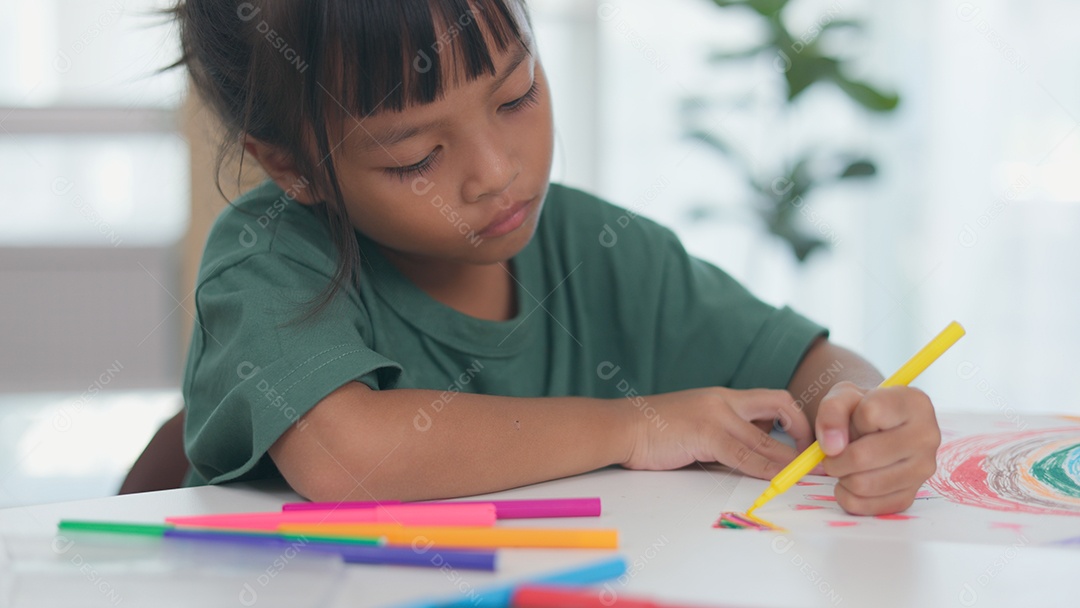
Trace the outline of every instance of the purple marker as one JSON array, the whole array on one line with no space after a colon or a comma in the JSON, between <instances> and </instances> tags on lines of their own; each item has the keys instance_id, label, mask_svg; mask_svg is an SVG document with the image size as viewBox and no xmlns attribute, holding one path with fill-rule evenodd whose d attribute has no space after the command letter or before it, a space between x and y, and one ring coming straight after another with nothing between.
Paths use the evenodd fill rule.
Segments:
<instances>
[{"instance_id":1,"label":"purple marker","mask_svg":"<svg viewBox=\"0 0 1080 608\"><path fill-rule=\"evenodd\" d=\"M254 534L185 529L169 529L164 531L165 538L206 542L216 542L272 548L294 547L318 552L338 554L347 563L379 564L439 568L445 565L458 569L495 571L495 553L491 551L478 551L431 549L423 551L409 547L372 546L351 544L343 542L307 541L301 537L285 538L268 534Z\"/></svg>"}]
</instances>

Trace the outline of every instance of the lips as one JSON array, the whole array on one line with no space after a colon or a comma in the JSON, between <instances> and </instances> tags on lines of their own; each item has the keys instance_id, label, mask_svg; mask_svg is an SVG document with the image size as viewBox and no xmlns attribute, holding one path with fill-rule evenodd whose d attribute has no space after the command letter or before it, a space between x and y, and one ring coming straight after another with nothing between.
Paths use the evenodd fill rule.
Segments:
<instances>
[{"instance_id":1,"label":"lips","mask_svg":"<svg viewBox=\"0 0 1080 608\"><path fill-rule=\"evenodd\" d=\"M482 238L492 238L504 235L515 230L523 224L529 213L531 205L535 200L535 198L515 203L507 209L499 213L479 234Z\"/></svg>"}]
</instances>

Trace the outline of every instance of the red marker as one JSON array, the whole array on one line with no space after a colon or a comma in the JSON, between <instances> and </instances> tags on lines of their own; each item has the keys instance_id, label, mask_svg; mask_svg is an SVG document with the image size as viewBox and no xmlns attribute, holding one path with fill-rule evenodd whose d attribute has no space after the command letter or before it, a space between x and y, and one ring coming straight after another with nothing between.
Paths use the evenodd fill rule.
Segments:
<instances>
[{"instance_id":1,"label":"red marker","mask_svg":"<svg viewBox=\"0 0 1080 608\"><path fill-rule=\"evenodd\" d=\"M535 585L524 585L514 590L510 604L515 608L668 608L691 608L690 606L662 603L639 597L635 598L616 593L609 588L599 589L588 589Z\"/></svg>"}]
</instances>

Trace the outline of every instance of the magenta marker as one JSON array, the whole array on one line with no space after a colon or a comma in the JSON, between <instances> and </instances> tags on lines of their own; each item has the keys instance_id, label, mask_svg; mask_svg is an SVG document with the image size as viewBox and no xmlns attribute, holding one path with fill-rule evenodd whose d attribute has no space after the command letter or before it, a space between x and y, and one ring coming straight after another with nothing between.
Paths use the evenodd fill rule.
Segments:
<instances>
[{"instance_id":1,"label":"magenta marker","mask_svg":"<svg viewBox=\"0 0 1080 608\"><path fill-rule=\"evenodd\" d=\"M400 504L419 505L486 504L495 505L497 519L520 519L566 517L595 517L601 514L601 498L591 498L576 498L480 501L450 501L399 503L392 501L376 502L372 501L356 502L307 502L287 503L282 507L282 511L332 511L340 509L354 509L373 508L378 506Z\"/></svg>"}]
</instances>

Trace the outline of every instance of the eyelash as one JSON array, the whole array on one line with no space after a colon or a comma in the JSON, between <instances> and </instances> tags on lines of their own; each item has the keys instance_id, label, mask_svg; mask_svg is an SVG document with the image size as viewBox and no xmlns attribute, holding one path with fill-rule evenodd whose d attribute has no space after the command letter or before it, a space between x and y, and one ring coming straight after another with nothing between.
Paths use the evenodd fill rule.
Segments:
<instances>
[{"instance_id":1,"label":"eyelash","mask_svg":"<svg viewBox=\"0 0 1080 608\"><path fill-rule=\"evenodd\" d=\"M390 175L398 178L403 182L410 176L422 177L435 168L437 157L437 153L440 148L436 148L429 155L419 162L412 165L397 167L388 167L384 169Z\"/></svg>"},{"instance_id":2,"label":"eyelash","mask_svg":"<svg viewBox=\"0 0 1080 608\"><path fill-rule=\"evenodd\" d=\"M415 164L401 167L389 167L385 169L386 172L404 182L406 178L413 176L422 177L434 169L437 163L439 148L435 148L427 157ZM534 80L532 85L525 95L499 107L508 112L517 112L537 104L539 91L538 83Z\"/></svg>"},{"instance_id":3,"label":"eyelash","mask_svg":"<svg viewBox=\"0 0 1080 608\"><path fill-rule=\"evenodd\" d=\"M510 112L518 111L535 105L538 99L538 83L534 80L529 90L521 97L509 103L500 106Z\"/></svg>"}]
</instances>

